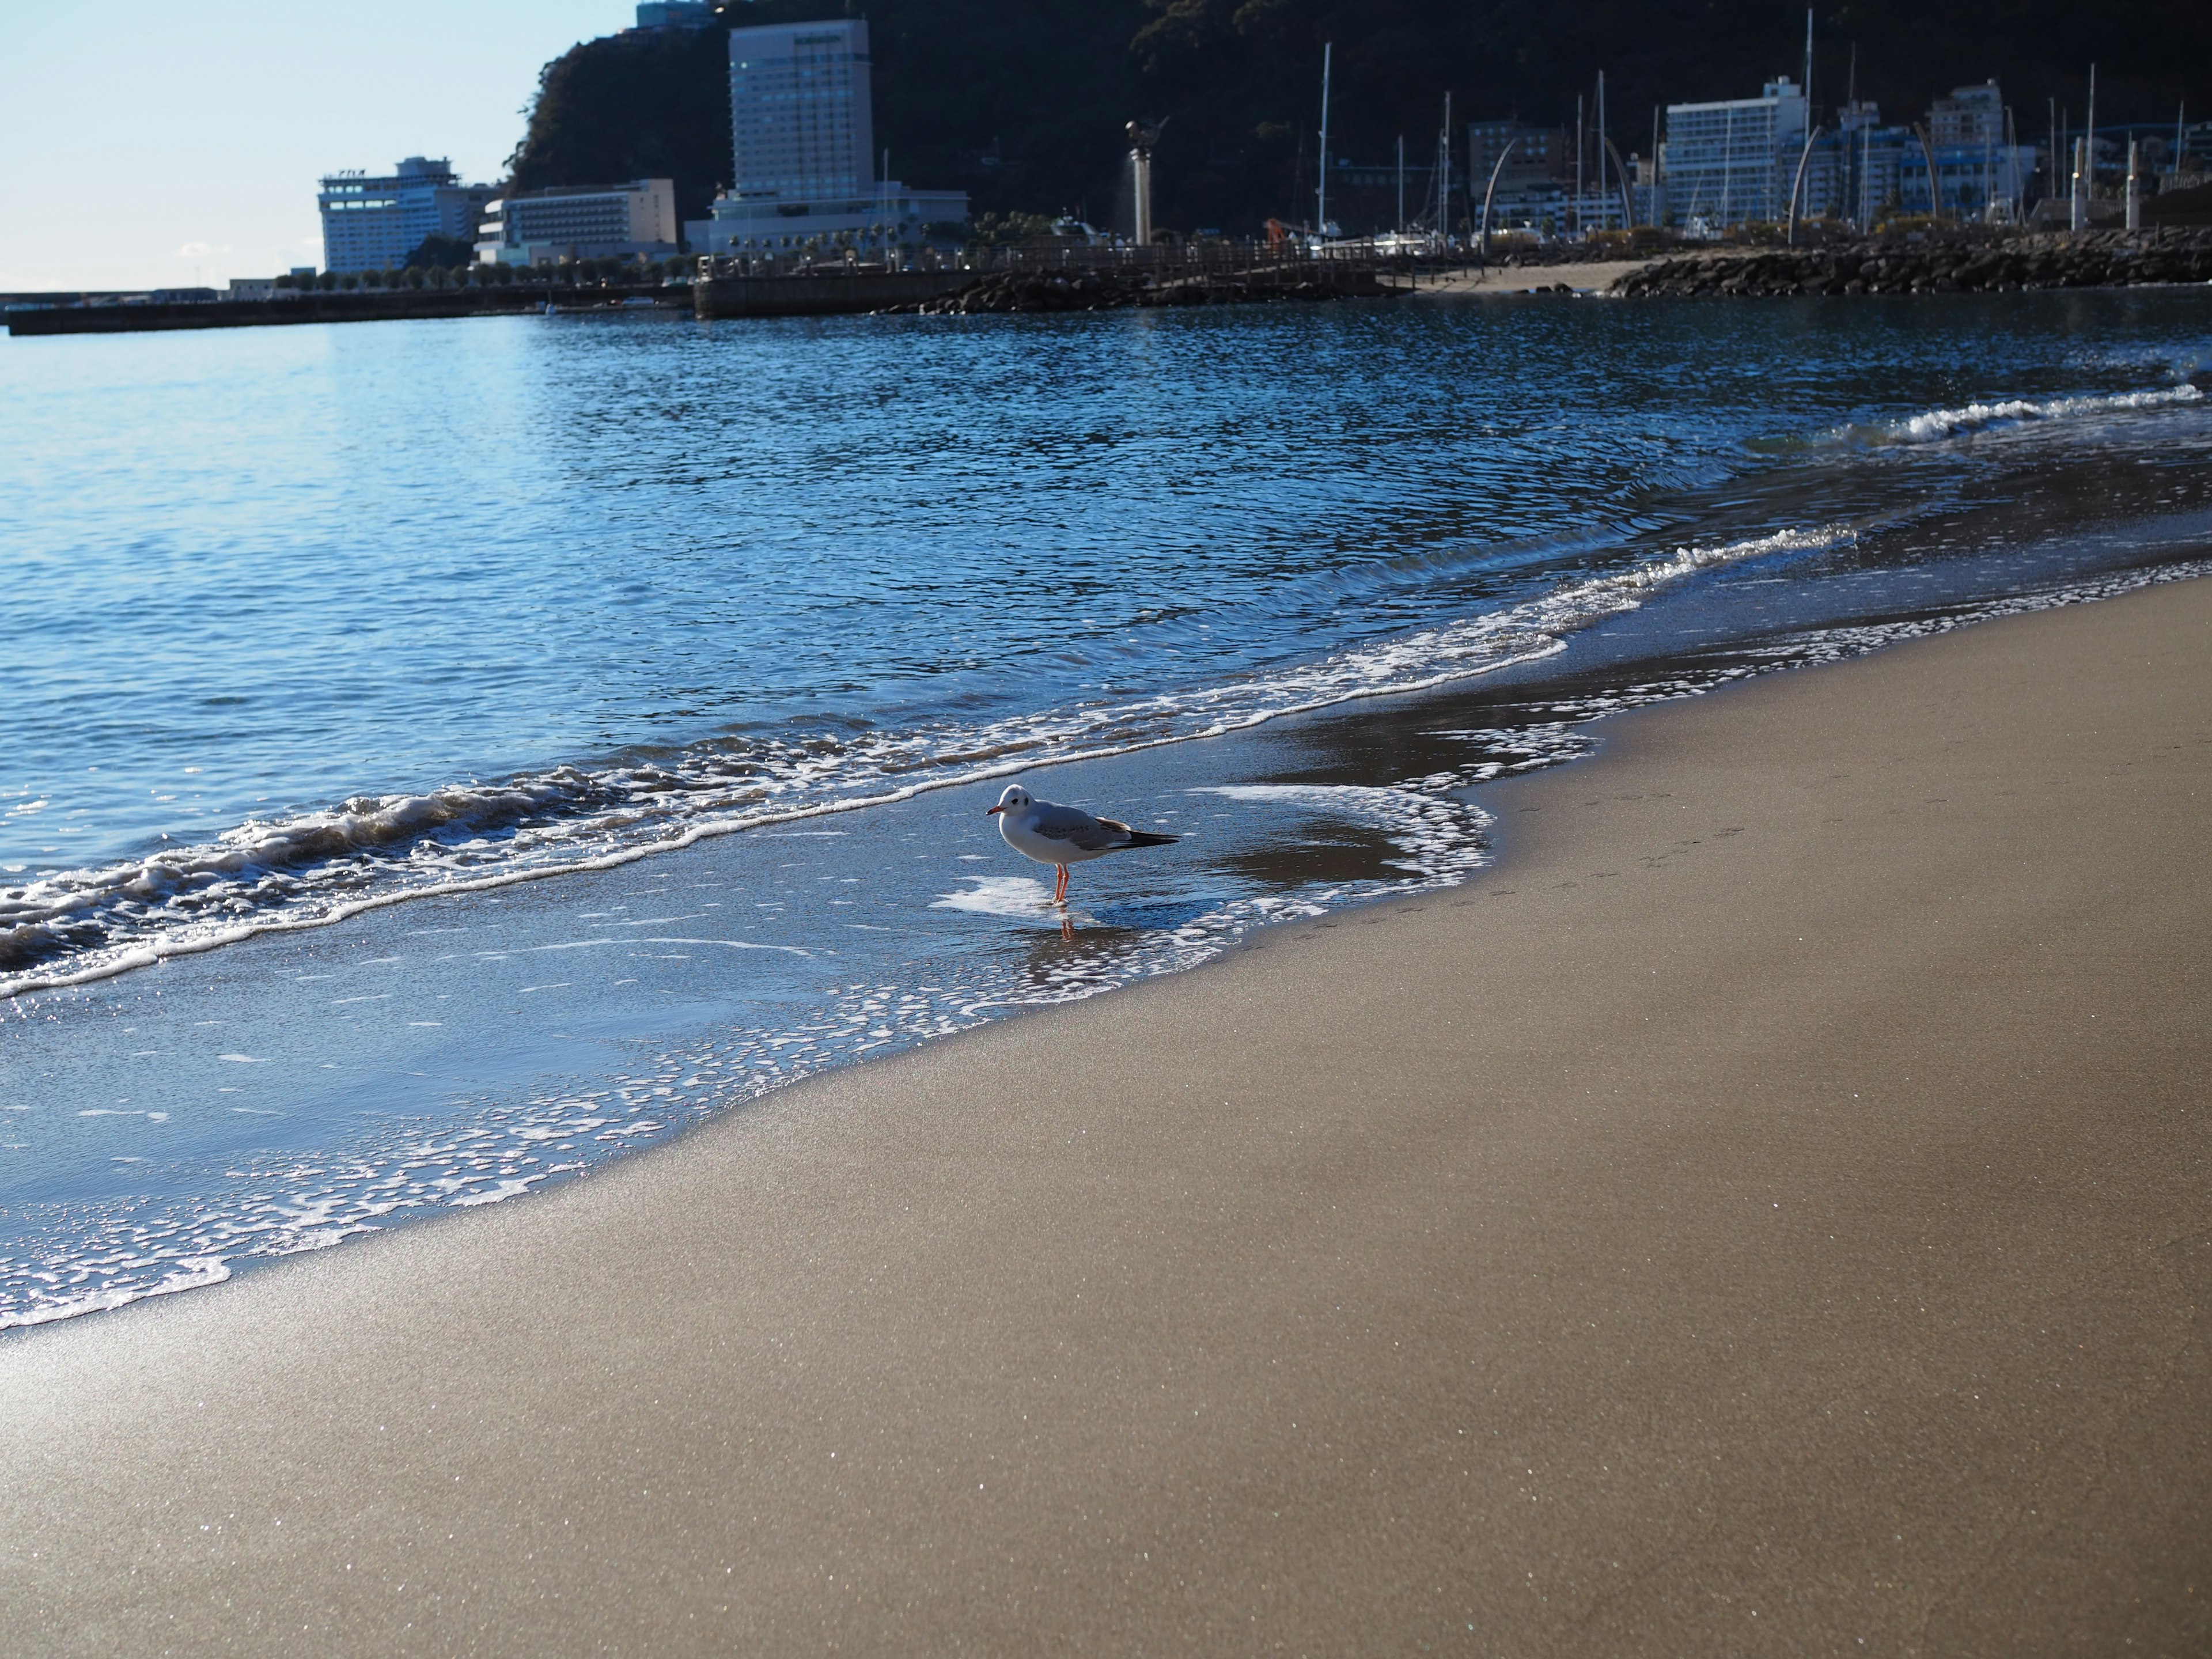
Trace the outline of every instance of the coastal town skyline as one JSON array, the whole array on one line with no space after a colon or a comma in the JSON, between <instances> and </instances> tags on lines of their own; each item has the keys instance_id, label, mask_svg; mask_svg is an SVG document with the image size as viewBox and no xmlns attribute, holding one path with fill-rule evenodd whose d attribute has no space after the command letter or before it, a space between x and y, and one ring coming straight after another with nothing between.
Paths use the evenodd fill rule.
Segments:
<instances>
[{"instance_id":1,"label":"coastal town skyline","mask_svg":"<svg viewBox=\"0 0 2212 1659\"><path fill-rule=\"evenodd\" d=\"M23 4L0 14L0 1595L9 1659L181 1655L1322 1655L2211 1654L2212 891L2200 854L2212 759L2212 7L1882 0L508 0L343 9Z\"/></svg>"},{"instance_id":2,"label":"coastal town skyline","mask_svg":"<svg viewBox=\"0 0 2212 1659\"><path fill-rule=\"evenodd\" d=\"M150 17L117 49L93 38L88 24L51 16L16 26L0 126L33 159L68 133L69 155L14 170L0 199L20 233L0 254L0 293L64 289L221 289L234 277L262 282L303 266L336 269L308 186L335 173L388 172L391 156L434 156L487 195L539 139L531 110L544 71L589 56L636 25L711 16L705 8L632 7L597 0L567 1L453 21L387 12L377 39L422 38L416 24L434 25L439 52L415 54L392 97L376 75L330 70L363 51L360 32L319 21L267 27L228 8L191 23ZM1731 169L1714 168L1712 203L1697 187L1667 197L1650 153L1662 125L1656 107L1644 141L1618 107L1602 137L1574 138L1585 118L1604 126L1604 74L1595 73L1595 98L1572 127L1467 102L1449 142L1462 163L1449 177L1468 218L1485 128L1549 135L1557 153L1547 180L1534 177L1527 140L1506 172L1498 226L1524 222L1552 233L1651 221L1667 201L1662 222L1732 223ZM1914 125L1926 112L1854 103L1860 128L1887 118L1887 156L1833 131L1851 88L1821 75L1794 92L1781 69L1765 86L1687 88L1682 98L1717 95L1746 103L1781 90L1781 131L1795 94L1799 127L1827 116L1808 168L1800 212L1867 221L1887 189L1905 215L1926 211ZM2083 112L2051 101L2047 112L2004 101L1981 123L1996 136L1943 161L1947 217L2025 212L2039 198L2059 193ZM1405 196L1408 169L1340 143L1328 153L1336 198ZM62 91L103 76L113 111L98 124L70 117ZM1437 138L1415 136L1411 179L1432 207ZM620 189L636 181L623 175L544 179L542 155L516 171L567 187ZM1047 200L1017 203L1024 212L1067 212L1109 223L1113 206ZM1312 198L1317 179L1301 150L1295 198ZM1572 192L1529 215L1529 185ZM705 201L679 211L688 244ZM1303 223L1294 198L1267 210ZM126 197L137 210L120 217L102 210ZM1779 162L1763 195L1782 194Z\"/></svg>"}]
</instances>

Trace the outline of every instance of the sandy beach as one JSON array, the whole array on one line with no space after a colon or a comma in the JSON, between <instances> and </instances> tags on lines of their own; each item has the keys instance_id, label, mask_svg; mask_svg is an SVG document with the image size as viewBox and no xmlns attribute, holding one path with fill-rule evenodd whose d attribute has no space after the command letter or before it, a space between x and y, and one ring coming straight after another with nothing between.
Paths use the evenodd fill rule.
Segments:
<instances>
[{"instance_id":1,"label":"sandy beach","mask_svg":"<svg viewBox=\"0 0 2212 1659\"><path fill-rule=\"evenodd\" d=\"M1703 1654L2202 1653L2212 1648L2212 1170L2206 1115L2212 885L2203 858L2212 774L2212 581L2008 620L1609 720L1598 757L1482 793L1503 847L1488 878L1446 894L1274 931L1216 965L820 1079L565 1188L0 1343L0 1594L10 1653Z\"/></svg>"},{"instance_id":2,"label":"sandy beach","mask_svg":"<svg viewBox=\"0 0 2212 1659\"><path fill-rule=\"evenodd\" d=\"M1648 268L1655 260L1647 258L1542 266L1494 266L1423 277L1420 287L1408 291L1412 295L1487 295L1557 291L1561 285L1574 293L1603 292L1623 276Z\"/></svg>"}]
</instances>

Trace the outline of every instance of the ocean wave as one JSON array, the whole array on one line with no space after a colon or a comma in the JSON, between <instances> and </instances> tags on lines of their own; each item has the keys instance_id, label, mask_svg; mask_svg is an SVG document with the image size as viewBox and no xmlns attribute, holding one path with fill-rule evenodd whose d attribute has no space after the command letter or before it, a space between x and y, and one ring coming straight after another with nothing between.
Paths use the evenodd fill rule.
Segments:
<instances>
[{"instance_id":1,"label":"ocean wave","mask_svg":"<svg viewBox=\"0 0 2212 1659\"><path fill-rule=\"evenodd\" d=\"M211 842L106 866L51 873L0 892L0 997L83 984L173 957L205 951L265 933L331 925L386 905L617 866L721 835L908 799L925 791L987 782L1039 765L1107 757L1230 732L1364 698L1423 691L1550 656L1576 631L1638 607L1650 593L1703 570L1765 556L1826 550L1855 538L1851 526L1828 525L1704 546L1689 545L1605 574L1580 578L1499 609L1336 653L1311 663L1154 695L1097 701L977 725L924 724L907 732L824 733L805 740L718 739L648 761L587 769L568 764L499 783L457 784L421 793L354 798L331 810L239 825Z\"/></svg>"},{"instance_id":2,"label":"ocean wave","mask_svg":"<svg viewBox=\"0 0 2212 1659\"><path fill-rule=\"evenodd\" d=\"M1930 410L1880 427L1850 428L1877 441L1907 444L1927 443L2003 425L2070 420L2203 400L2203 392L2191 382L2165 388L2123 393L2080 395L2047 399L2012 399L1992 403L1976 402L1957 407Z\"/></svg>"}]
</instances>

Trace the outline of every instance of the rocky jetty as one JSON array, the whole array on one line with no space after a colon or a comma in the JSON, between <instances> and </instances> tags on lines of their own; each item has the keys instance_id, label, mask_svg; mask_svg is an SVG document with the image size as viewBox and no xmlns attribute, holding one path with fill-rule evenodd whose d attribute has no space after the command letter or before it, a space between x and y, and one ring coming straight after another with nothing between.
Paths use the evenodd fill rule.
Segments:
<instances>
[{"instance_id":1,"label":"rocky jetty","mask_svg":"<svg viewBox=\"0 0 2212 1659\"><path fill-rule=\"evenodd\" d=\"M2212 227L2127 233L2049 234L1972 241L1888 238L1799 249L1716 252L1662 260L1620 277L1607 292L1632 297L1713 295L1742 296L1979 292L2212 282Z\"/></svg>"}]
</instances>

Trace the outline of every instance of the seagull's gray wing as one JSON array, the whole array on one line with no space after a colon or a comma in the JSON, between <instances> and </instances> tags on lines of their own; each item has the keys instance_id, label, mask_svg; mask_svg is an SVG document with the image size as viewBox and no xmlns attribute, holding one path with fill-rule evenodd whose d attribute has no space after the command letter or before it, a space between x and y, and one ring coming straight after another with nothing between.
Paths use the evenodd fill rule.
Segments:
<instances>
[{"instance_id":1,"label":"seagull's gray wing","mask_svg":"<svg viewBox=\"0 0 2212 1659\"><path fill-rule=\"evenodd\" d=\"M1030 825L1040 836L1065 842L1079 850L1094 853L1116 849L1129 845L1131 832L1127 825L1115 821L1097 818L1073 807L1039 803Z\"/></svg>"}]
</instances>

